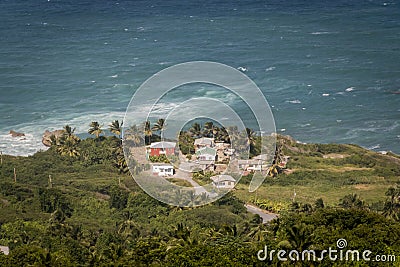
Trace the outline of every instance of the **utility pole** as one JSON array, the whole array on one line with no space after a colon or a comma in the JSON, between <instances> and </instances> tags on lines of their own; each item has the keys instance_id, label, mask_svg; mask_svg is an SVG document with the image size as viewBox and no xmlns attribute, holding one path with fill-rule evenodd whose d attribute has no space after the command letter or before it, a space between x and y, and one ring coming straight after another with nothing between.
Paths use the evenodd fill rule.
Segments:
<instances>
[{"instance_id":1,"label":"utility pole","mask_svg":"<svg viewBox=\"0 0 400 267\"><path fill-rule=\"evenodd\" d=\"M294 188L293 198L293 202L295 202L295 197L296 199L297 194Z\"/></svg>"},{"instance_id":2,"label":"utility pole","mask_svg":"<svg viewBox=\"0 0 400 267\"><path fill-rule=\"evenodd\" d=\"M48 184L49 188L52 188L52 178L50 174L49 177Z\"/></svg>"},{"instance_id":3,"label":"utility pole","mask_svg":"<svg viewBox=\"0 0 400 267\"><path fill-rule=\"evenodd\" d=\"M14 169L14 183L16 183L17 182L16 169L15 167Z\"/></svg>"},{"instance_id":4,"label":"utility pole","mask_svg":"<svg viewBox=\"0 0 400 267\"><path fill-rule=\"evenodd\" d=\"M4 164L3 163L3 156L2 158L3 154L1 150L0 152L0 165Z\"/></svg>"}]
</instances>

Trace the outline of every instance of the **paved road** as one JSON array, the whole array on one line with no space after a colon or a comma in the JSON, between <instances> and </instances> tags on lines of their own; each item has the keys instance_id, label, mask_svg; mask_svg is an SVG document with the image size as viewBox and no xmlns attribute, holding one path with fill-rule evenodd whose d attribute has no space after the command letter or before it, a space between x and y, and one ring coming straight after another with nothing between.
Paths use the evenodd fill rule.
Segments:
<instances>
[{"instance_id":1,"label":"paved road","mask_svg":"<svg viewBox=\"0 0 400 267\"><path fill-rule=\"evenodd\" d=\"M192 178L190 173L177 169L175 174L174 177L182 179L187 181L193 186L196 195L200 195L204 193L205 193L208 195L212 194L207 191L195 181Z\"/></svg>"},{"instance_id":2,"label":"paved road","mask_svg":"<svg viewBox=\"0 0 400 267\"><path fill-rule=\"evenodd\" d=\"M257 214L263 219L263 223L266 223L273 220L273 219L277 218L277 214L272 213L268 213L265 211L255 206L247 204L245 204L245 206L248 212L255 214Z\"/></svg>"}]
</instances>

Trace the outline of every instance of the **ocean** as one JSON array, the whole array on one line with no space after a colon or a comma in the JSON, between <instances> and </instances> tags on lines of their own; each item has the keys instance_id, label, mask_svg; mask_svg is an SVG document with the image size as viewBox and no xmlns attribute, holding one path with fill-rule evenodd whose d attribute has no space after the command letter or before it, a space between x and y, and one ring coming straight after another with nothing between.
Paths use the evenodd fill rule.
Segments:
<instances>
[{"instance_id":1,"label":"ocean","mask_svg":"<svg viewBox=\"0 0 400 267\"><path fill-rule=\"evenodd\" d=\"M354 143L372 150L400 152L400 1L373 0L369 1L236 1L153 1L29 0L25 1L1 0L0 8L0 152L13 155L29 155L46 148L40 143L43 131L59 129L68 124L76 128L76 133L86 133L91 121L97 121L106 127L113 120L122 120L129 102L136 89L152 75L165 68L179 63L202 60L218 62L240 69L254 81L262 91L271 106L278 133L290 135L303 142L332 143ZM26 137L14 138L8 134L10 130L26 133Z\"/></svg>"}]
</instances>

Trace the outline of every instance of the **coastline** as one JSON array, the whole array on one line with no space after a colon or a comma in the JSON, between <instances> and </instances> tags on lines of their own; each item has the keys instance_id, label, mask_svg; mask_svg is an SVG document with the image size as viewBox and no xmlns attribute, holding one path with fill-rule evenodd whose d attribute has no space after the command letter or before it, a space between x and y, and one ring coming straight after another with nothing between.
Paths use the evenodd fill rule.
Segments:
<instances>
[{"instance_id":1,"label":"coastline","mask_svg":"<svg viewBox=\"0 0 400 267\"><path fill-rule=\"evenodd\" d=\"M14 137L10 134L0 135L3 142L6 141L9 146L11 146L11 150L4 147L5 145L0 146L0 151L5 155L13 156L18 157L28 157L33 155L38 152L45 151L50 148L45 146L42 142L43 135L37 136L30 133L24 133L24 136ZM313 143L315 142L306 143L298 140L289 135L281 135L283 136L287 136L292 139L297 143L307 145L327 145L331 144L336 145L353 145L361 147L362 149L384 155L393 155L396 157L400 157L400 153L397 153L390 150L379 150L372 148L365 147L358 144L354 144L352 143L348 144L342 143ZM90 138L90 135L86 133L78 133L77 136L82 139ZM7 153L7 151L16 151L13 153ZM22 148L23 150L19 152L18 148ZM113 134L109 133L108 132L106 136ZM28 151L28 153L25 152Z\"/></svg>"}]
</instances>

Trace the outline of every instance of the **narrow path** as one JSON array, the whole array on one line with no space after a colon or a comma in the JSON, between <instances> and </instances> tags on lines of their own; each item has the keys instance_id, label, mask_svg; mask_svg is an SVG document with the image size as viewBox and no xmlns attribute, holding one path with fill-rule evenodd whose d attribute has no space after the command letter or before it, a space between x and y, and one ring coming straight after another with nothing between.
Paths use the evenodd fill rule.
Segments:
<instances>
[{"instance_id":1,"label":"narrow path","mask_svg":"<svg viewBox=\"0 0 400 267\"><path fill-rule=\"evenodd\" d=\"M198 195L200 195L204 193L209 194L211 194L207 191L195 181L194 181L189 173L179 169L177 169L175 174L174 177L182 179L187 181L192 185L195 190L195 194Z\"/></svg>"},{"instance_id":2,"label":"narrow path","mask_svg":"<svg viewBox=\"0 0 400 267\"><path fill-rule=\"evenodd\" d=\"M255 206L247 204L243 205L246 207L247 211L254 214L258 214L263 220L263 223L265 223L269 222L278 217L278 215L273 213L269 213Z\"/></svg>"}]
</instances>

